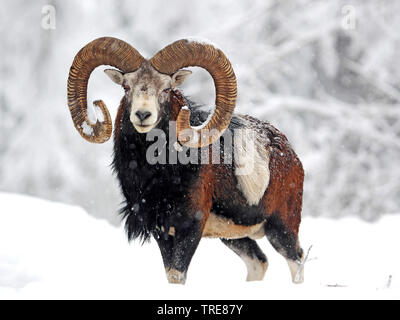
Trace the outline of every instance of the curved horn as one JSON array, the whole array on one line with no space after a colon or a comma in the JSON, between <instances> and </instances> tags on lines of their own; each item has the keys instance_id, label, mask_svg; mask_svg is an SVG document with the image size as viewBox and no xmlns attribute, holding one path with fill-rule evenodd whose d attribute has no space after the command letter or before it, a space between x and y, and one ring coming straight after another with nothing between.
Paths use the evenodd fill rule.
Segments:
<instances>
[{"instance_id":1,"label":"curved horn","mask_svg":"<svg viewBox=\"0 0 400 320\"><path fill-rule=\"evenodd\" d=\"M95 40L89 43L80 50L75 57L69 72L68 85L68 104L75 127L84 139L93 143L102 143L108 140L112 133L112 123L110 115L106 106L101 100L94 102L95 107L100 109L102 116L94 124L89 121L87 113L87 87L89 78L92 71L97 67L101 65L110 65L119 69L123 72L132 72L139 68L144 59L132 46L121 40L109 37L103 37Z\"/></svg>"},{"instance_id":2,"label":"curved horn","mask_svg":"<svg viewBox=\"0 0 400 320\"><path fill-rule=\"evenodd\" d=\"M184 145L197 148L209 145L216 141L223 133L229 125L235 106L237 94L237 87L236 78L231 64L222 51L209 44L196 42L183 39L175 42L167 46L156 54L150 61L154 68L160 72L171 75L180 69L185 67L194 66L201 67L207 70L213 78L216 90L216 99L215 103L216 107L211 119L204 126L192 128L190 125L190 111L186 108L181 109L177 119L177 133L179 141ZM185 130L185 137L181 137L181 133Z\"/></svg>"}]
</instances>

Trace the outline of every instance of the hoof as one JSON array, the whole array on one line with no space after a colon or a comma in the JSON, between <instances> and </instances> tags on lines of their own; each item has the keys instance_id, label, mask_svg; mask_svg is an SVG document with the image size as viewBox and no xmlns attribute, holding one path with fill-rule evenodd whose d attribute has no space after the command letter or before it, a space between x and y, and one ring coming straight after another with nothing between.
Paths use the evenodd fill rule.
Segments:
<instances>
[{"instance_id":1,"label":"hoof","mask_svg":"<svg viewBox=\"0 0 400 320\"><path fill-rule=\"evenodd\" d=\"M268 267L268 262L261 262L258 260L249 259L241 258L245 261L247 269L247 276L246 281L259 281L263 280L265 274Z\"/></svg>"},{"instance_id":2,"label":"hoof","mask_svg":"<svg viewBox=\"0 0 400 320\"><path fill-rule=\"evenodd\" d=\"M304 282L304 266L301 262L290 260L288 258L287 262L291 273L292 278L292 282L296 284L300 284Z\"/></svg>"},{"instance_id":3,"label":"hoof","mask_svg":"<svg viewBox=\"0 0 400 320\"><path fill-rule=\"evenodd\" d=\"M168 282L172 284L185 284L186 278L186 274L179 271L175 269L168 269L166 271Z\"/></svg>"}]
</instances>

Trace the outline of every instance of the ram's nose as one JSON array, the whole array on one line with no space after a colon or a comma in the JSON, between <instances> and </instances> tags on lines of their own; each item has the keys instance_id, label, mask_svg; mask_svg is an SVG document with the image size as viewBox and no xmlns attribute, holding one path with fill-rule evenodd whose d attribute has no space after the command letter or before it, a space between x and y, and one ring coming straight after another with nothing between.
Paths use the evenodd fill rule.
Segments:
<instances>
[{"instance_id":1,"label":"ram's nose","mask_svg":"<svg viewBox=\"0 0 400 320\"><path fill-rule=\"evenodd\" d=\"M147 111L137 111L135 114L142 123L144 121L151 116L151 112Z\"/></svg>"}]
</instances>

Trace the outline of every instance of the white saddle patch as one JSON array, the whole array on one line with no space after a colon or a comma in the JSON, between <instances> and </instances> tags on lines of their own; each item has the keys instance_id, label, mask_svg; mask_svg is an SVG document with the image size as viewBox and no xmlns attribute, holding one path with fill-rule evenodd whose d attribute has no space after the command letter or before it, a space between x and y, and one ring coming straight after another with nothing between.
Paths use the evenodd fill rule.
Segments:
<instances>
[{"instance_id":1,"label":"white saddle patch","mask_svg":"<svg viewBox=\"0 0 400 320\"><path fill-rule=\"evenodd\" d=\"M255 131L250 129L235 130L235 154L235 172L238 182L238 187L246 198L249 205L257 205L263 196L269 183L270 177L269 164L270 154L269 149L257 139Z\"/></svg>"}]
</instances>

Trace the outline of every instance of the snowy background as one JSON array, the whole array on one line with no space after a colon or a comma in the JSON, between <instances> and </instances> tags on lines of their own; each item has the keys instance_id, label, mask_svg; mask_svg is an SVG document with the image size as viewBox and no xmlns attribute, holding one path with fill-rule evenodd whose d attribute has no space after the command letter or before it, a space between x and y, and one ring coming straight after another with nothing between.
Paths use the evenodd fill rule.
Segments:
<instances>
[{"instance_id":1,"label":"snowy background","mask_svg":"<svg viewBox=\"0 0 400 320\"><path fill-rule=\"evenodd\" d=\"M314 281L324 287L334 284L368 283L374 292L382 292L392 274L389 288L395 286L400 259L396 245L400 239L395 230L400 222L400 66L398 59L400 55L400 2L395 0L365 1L268 0L234 1L223 0L119 1L103 0L40 1L2 0L0 15L0 191L8 193L0 196L0 288L29 295L34 293L37 280L45 276L48 290L63 278L66 286L79 286L80 280L87 277L82 268L93 273L88 280L99 286L105 273L117 292L123 285L128 295L136 279L164 282L160 257L154 245L142 248L135 244L127 246L117 213L121 197L110 168L112 144L92 145L83 140L73 127L66 101L66 86L69 69L74 56L83 45L100 36L114 36L129 42L148 58L172 41L190 36L201 36L218 44L232 61L238 80L238 112L250 114L269 121L287 135L303 163L306 174L303 214L305 218L301 228L303 248L313 244L312 254L320 259L309 262ZM199 284L205 279L197 263L210 272L206 275L227 284L230 276L240 281L241 262L222 249L239 271L226 274L207 258L207 246L217 241L206 240L199 250L190 280ZM123 92L98 69L92 74L88 93L89 101L104 99L114 119ZM211 104L215 98L212 82L207 73L197 68L182 89L201 103ZM9 193L19 193L77 206L82 209L14 196ZM78 258L82 261L69 272L63 263ZM284 265L282 279L268 278L278 284L289 279ZM265 283L251 285L265 293ZM215 249L212 258L217 259L223 253ZM121 252L113 254L116 247L121 247ZM184 291L177 291L177 295L185 296Z\"/></svg>"}]
</instances>

